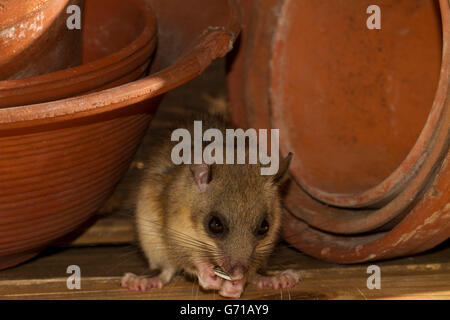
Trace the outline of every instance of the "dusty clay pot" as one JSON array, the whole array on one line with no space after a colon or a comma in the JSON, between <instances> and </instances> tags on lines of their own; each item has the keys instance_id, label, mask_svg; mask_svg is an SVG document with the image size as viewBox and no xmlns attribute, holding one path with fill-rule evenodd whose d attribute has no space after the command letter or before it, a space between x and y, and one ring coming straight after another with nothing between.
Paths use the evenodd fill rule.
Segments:
<instances>
[{"instance_id":1,"label":"dusty clay pot","mask_svg":"<svg viewBox=\"0 0 450 320\"><path fill-rule=\"evenodd\" d=\"M88 23L83 26L84 33L83 44L84 42L83 65L35 77L5 81L0 81L0 108L51 101L73 96L92 91L97 91L123 84L139 78L144 75L148 68L150 57L156 45L156 22L149 7L139 0L130 0L125 13L121 12L117 1L112 1L107 7L100 7L105 4L100 1L86 1L85 19ZM122 22L123 16L128 17L129 24ZM95 21L101 21L106 24L100 25ZM112 29L106 32L107 28Z\"/></svg>"},{"instance_id":2,"label":"dusty clay pot","mask_svg":"<svg viewBox=\"0 0 450 320\"><path fill-rule=\"evenodd\" d=\"M290 172L293 179L285 201L287 211L284 235L287 240L305 252L320 258L337 262L358 262L410 254L433 247L450 236L449 193L447 173L449 118L449 53L446 45L449 40L449 5L447 0L437 1L384 1L382 7L382 30L367 30L366 25L368 1L347 2L342 0L305 2L270 0L261 5L242 0L245 25L241 49L230 66L229 85L232 118L242 126L257 128L279 128L282 153L295 152Z\"/></svg>"},{"instance_id":3,"label":"dusty clay pot","mask_svg":"<svg viewBox=\"0 0 450 320\"><path fill-rule=\"evenodd\" d=\"M84 0L0 0L0 80L6 80L30 77L47 73L79 65L81 62L82 52L81 44L82 30L69 30L65 22L69 16L66 12L66 8L71 5L78 5L82 11Z\"/></svg>"},{"instance_id":4,"label":"dusty clay pot","mask_svg":"<svg viewBox=\"0 0 450 320\"><path fill-rule=\"evenodd\" d=\"M164 93L198 76L215 58L225 55L231 48L240 26L238 6L234 1L191 0L188 7L182 0L149 0L158 23L158 46L151 67L151 75L136 81L98 92L46 103L0 109L0 212L0 269L14 265L35 255L54 240L74 230L94 213L108 197L128 165ZM117 0L117 7L122 13L128 11L119 5L125 1ZM107 7L112 0L102 0Z\"/></svg>"}]
</instances>

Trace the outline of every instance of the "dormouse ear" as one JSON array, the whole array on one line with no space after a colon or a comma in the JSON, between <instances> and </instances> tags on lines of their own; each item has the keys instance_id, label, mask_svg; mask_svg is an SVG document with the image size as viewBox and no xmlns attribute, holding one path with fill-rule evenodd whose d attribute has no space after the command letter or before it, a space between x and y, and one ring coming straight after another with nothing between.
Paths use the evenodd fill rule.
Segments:
<instances>
[{"instance_id":1,"label":"dormouse ear","mask_svg":"<svg viewBox=\"0 0 450 320\"><path fill-rule=\"evenodd\" d=\"M279 169L277 173L277 174L274 175L273 180L276 183L282 182L289 168L290 164L293 155L290 151L289 153L285 158L280 161Z\"/></svg>"},{"instance_id":2,"label":"dormouse ear","mask_svg":"<svg viewBox=\"0 0 450 320\"><path fill-rule=\"evenodd\" d=\"M193 164L189 167L193 175L195 181L200 191L201 192L205 192L207 188L210 181L210 166L206 164L202 163L204 164Z\"/></svg>"}]
</instances>

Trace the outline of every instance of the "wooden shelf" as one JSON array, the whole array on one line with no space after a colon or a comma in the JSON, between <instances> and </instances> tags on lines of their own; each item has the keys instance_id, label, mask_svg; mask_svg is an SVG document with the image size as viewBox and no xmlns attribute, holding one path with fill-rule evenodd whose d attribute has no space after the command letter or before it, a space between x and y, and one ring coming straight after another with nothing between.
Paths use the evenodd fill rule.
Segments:
<instances>
[{"instance_id":1,"label":"wooden shelf","mask_svg":"<svg viewBox=\"0 0 450 320\"><path fill-rule=\"evenodd\" d=\"M120 278L126 271L141 275L149 274L146 263L136 246L132 245L119 246L59 248L50 249L34 260L17 267L2 271L0 275L0 299L223 299L215 292L203 292L196 282L185 279L182 275L176 277L172 283L162 289L152 289L146 292L132 292L120 287ZM298 270L304 280L294 288L289 290L261 290L250 284L241 299L450 299L450 247L448 243L428 253L418 256L376 263L381 269L381 289L369 290L366 285L368 264L358 265L339 265L326 263L304 255L294 249L279 247L271 260L270 266L272 271L288 268ZM81 268L81 290L69 290L66 286L67 275L66 270L68 266L75 264Z\"/></svg>"}]
</instances>

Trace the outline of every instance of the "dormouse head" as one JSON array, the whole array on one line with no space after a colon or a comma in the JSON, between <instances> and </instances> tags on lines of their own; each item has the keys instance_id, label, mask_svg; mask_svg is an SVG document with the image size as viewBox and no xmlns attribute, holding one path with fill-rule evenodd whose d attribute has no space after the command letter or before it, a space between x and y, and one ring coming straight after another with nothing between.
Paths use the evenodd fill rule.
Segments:
<instances>
[{"instance_id":1,"label":"dormouse head","mask_svg":"<svg viewBox=\"0 0 450 320\"><path fill-rule=\"evenodd\" d=\"M282 215L280 202L279 185L288 170L292 154L281 161L278 172L274 175L261 175L260 165L240 164L194 164L189 166L192 176L192 197L191 218L196 230L200 230L197 236L200 241L210 244L201 255L209 262L220 267L235 279L239 279L251 268L256 268L264 262L272 250L279 233Z\"/></svg>"}]
</instances>

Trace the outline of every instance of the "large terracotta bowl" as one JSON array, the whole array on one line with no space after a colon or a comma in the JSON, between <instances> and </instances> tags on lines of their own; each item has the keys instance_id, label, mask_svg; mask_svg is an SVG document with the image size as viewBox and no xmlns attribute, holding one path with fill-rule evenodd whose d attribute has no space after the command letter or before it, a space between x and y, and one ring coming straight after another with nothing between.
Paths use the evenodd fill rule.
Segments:
<instances>
[{"instance_id":1,"label":"large terracotta bowl","mask_svg":"<svg viewBox=\"0 0 450 320\"><path fill-rule=\"evenodd\" d=\"M240 28L239 11L235 1L190 0L188 6L183 0L148 0L157 19L158 35L158 45L151 67L151 74L145 78L116 87L85 95L46 103L0 109L0 268L12 266L37 254L51 242L75 229L89 218L103 204L126 169L164 93L196 77L217 57L225 55L231 48Z\"/></svg>"}]
</instances>

